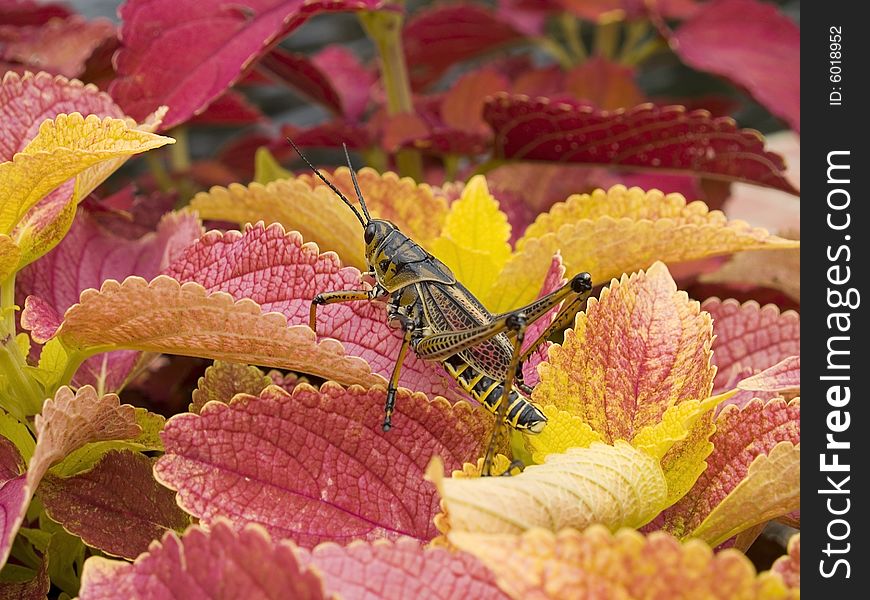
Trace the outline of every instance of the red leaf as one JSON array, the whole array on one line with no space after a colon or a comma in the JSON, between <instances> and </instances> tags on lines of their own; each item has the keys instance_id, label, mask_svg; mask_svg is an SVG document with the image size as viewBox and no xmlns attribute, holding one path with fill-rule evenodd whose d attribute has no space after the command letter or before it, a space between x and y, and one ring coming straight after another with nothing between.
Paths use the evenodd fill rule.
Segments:
<instances>
[{"instance_id":1,"label":"red leaf","mask_svg":"<svg viewBox=\"0 0 870 600\"><path fill-rule=\"evenodd\" d=\"M241 94L232 90L228 90L207 107L204 112L191 119L190 123L201 125L228 125L235 126L252 124L264 120L265 117L256 106L252 104Z\"/></svg>"},{"instance_id":2,"label":"red leaf","mask_svg":"<svg viewBox=\"0 0 870 600\"><path fill-rule=\"evenodd\" d=\"M385 389L379 385L367 391L355 386L347 390L330 381L319 391L307 385L298 385L291 395L272 385L258 397L241 395L229 404L208 403L199 415L177 415L168 421L162 434L165 452L154 469L159 481L179 492L178 503L205 524L226 516L239 528L250 522L261 523L276 538L290 537L308 548L322 541L407 536L427 541L437 534L432 518L439 508L434 486L423 482L423 474L432 456L440 455L453 469L480 455L491 422L483 408L462 403L452 407L441 398L431 402L423 395L399 390L393 422L395 426L388 434L381 430Z\"/></svg>"},{"instance_id":3,"label":"red leaf","mask_svg":"<svg viewBox=\"0 0 870 600\"><path fill-rule=\"evenodd\" d=\"M25 26L32 25L42 25L55 18L64 19L72 15L72 11L62 4L51 4L39 2L32 0L6 0L0 4L0 21L5 25Z\"/></svg>"},{"instance_id":4,"label":"red leaf","mask_svg":"<svg viewBox=\"0 0 870 600\"><path fill-rule=\"evenodd\" d=\"M497 0L497 14L503 20L509 23L524 34L531 37L544 35L547 18L564 10L559 0Z\"/></svg>"},{"instance_id":5,"label":"red leaf","mask_svg":"<svg viewBox=\"0 0 870 600\"><path fill-rule=\"evenodd\" d=\"M176 505L173 492L155 482L152 473L152 460L141 454L129 451L111 451L103 456L92 469L68 478L47 475L41 483L37 493L50 517L72 533L81 537L87 544L110 554L132 559L148 549L150 543L172 529L183 529L189 522L189 517Z\"/></svg>"},{"instance_id":6,"label":"red leaf","mask_svg":"<svg viewBox=\"0 0 870 600\"><path fill-rule=\"evenodd\" d=\"M453 65L474 56L522 39L525 35L486 7L473 5L438 7L422 11L407 23L402 33L403 42L412 85L416 89L423 88L435 82Z\"/></svg>"},{"instance_id":7,"label":"red leaf","mask_svg":"<svg viewBox=\"0 0 870 600\"><path fill-rule=\"evenodd\" d=\"M169 533L132 564L93 556L85 563L79 599L84 600L113 600L120 597L135 600L164 600L170 598L183 598L193 600L227 600L241 598L248 600L277 600L291 598L295 600L321 600L327 598L323 590L323 584L316 572L302 567L293 544L272 541L260 528L251 527L235 532L224 521L215 523L208 532L199 526L190 527L181 537L174 533Z\"/></svg>"},{"instance_id":8,"label":"red leaf","mask_svg":"<svg viewBox=\"0 0 870 600\"><path fill-rule=\"evenodd\" d=\"M343 110L341 98L329 77L305 54L288 52L277 46L267 54L263 56L258 65L258 70L284 83L297 90L308 98L323 105L337 115L342 114Z\"/></svg>"},{"instance_id":9,"label":"red leaf","mask_svg":"<svg viewBox=\"0 0 870 600\"><path fill-rule=\"evenodd\" d=\"M121 34L122 48L116 56L118 75L109 90L129 115L142 118L162 104L170 106L162 126L165 130L184 122L204 109L242 76L246 68L280 39L291 32L309 17L318 12L375 9L382 4L381 0L317 0L310 2L299 0L247 0L242 4L227 3L222 0L205 0L194 3L180 3L174 0L130 0L119 9L123 24Z\"/></svg>"},{"instance_id":10,"label":"red leaf","mask_svg":"<svg viewBox=\"0 0 870 600\"><path fill-rule=\"evenodd\" d=\"M396 542L354 543L344 547L329 543L320 545L312 551L299 551L301 564L315 567L322 577L327 591L353 600L403 600L411 598L433 598L483 600L508 598L497 586L493 574L473 555L463 552L440 549L425 549L416 540L400 539Z\"/></svg>"},{"instance_id":11,"label":"red leaf","mask_svg":"<svg viewBox=\"0 0 870 600\"><path fill-rule=\"evenodd\" d=\"M327 47L315 55L312 60L315 66L330 80L340 99L341 114L349 121L355 122L360 120L367 107L371 94L371 89L378 79L376 72L363 66L354 53L341 46L334 45Z\"/></svg>"},{"instance_id":12,"label":"red leaf","mask_svg":"<svg viewBox=\"0 0 870 600\"><path fill-rule=\"evenodd\" d=\"M374 135L370 128L364 125L336 120L311 127L304 130L299 130L289 126L282 127L282 136L290 137L301 147L316 147L339 148L345 143L350 150L361 150L366 149L375 144ZM286 140L282 139L285 145Z\"/></svg>"},{"instance_id":13,"label":"red leaf","mask_svg":"<svg viewBox=\"0 0 870 600\"><path fill-rule=\"evenodd\" d=\"M361 288L359 270L342 266L334 253L320 254L315 244L305 244L297 232L287 233L277 224L266 227L261 223L254 226L248 225L243 232L209 232L182 254L165 272L180 282L194 281L204 286L209 292L220 291L229 293L234 299L249 298L258 303L264 311L275 311L286 315L289 325L308 325L311 300L316 294L325 291ZM347 354L358 356L366 360L374 372L388 378L392 372L401 344L401 335L387 326L384 305L378 302L361 301L323 306L318 312L318 333L320 337L331 337L341 341ZM411 353L405 359L399 384L429 394L459 397L453 382L439 364L423 361Z\"/></svg>"},{"instance_id":14,"label":"red leaf","mask_svg":"<svg viewBox=\"0 0 870 600\"><path fill-rule=\"evenodd\" d=\"M483 118L482 113L486 98L498 92L508 90L509 86L508 80L492 69L481 69L473 72L460 78L444 96L441 106L441 117L445 125L452 128L485 135L490 132Z\"/></svg>"},{"instance_id":15,"label":"red leaf","mask_svg":"<svg viewBox=\"0 0 870 600\"><path fill-rule=\"evenodd\" d=\"M624 111L606 112L567 102L550 102L547 98L530 99L524 96L500 95L487 104L485 117L495 132L495 155L499 158L592 164L685 171L712 178L744 181L798 193L783 176L785 166L781 157L764 149L762 135L752 130L740 130L730 118L712 118L705 111L687 112L681 107L659 107L646 104Z\"/></svg>"},{"instance_id":16,"label":"red leaf","mask_svg":"<svg viewBox=\"0 0 870 600\"><path fill-rule=\"evenodd\" d=\"M684 62L697 69L721 75L748 89L751 94L772 113L782 118L796 131L800 132L800 30L794 22L783 14L772 4L755 0L716 0L706 5L680 27L670 39L671 46Z\"/></svg>"},{"instance_id":17,"label":"red leaf","mask_svg":"<svg viewBox=\"0 0 870 600\"><path fill-rule=\"evenodd\" d=\"M85 63L94 51L106 40L114 36L115 30L114 25L106 19L87 21L78 16L72 16L63 20L57 19L50 20L41 25L16 27L4 25L0 27L0 60L17 63L38 71L44 71L69 77L79 76L84 70Z\"/></svg>"},{"instance_id":18,"label":"red leaf","mask_svg":"<svg viewBox=\"0 0 870 600\"><path fill-rule=\"evenodd\" d=\"M44 600L47 596L51 586L48 569L48 557L46 556L40 561L40 566L33 578L27 581L6 581L0 582L0 598L6 599L25 600Z\"/></svg>"}]
</instances>

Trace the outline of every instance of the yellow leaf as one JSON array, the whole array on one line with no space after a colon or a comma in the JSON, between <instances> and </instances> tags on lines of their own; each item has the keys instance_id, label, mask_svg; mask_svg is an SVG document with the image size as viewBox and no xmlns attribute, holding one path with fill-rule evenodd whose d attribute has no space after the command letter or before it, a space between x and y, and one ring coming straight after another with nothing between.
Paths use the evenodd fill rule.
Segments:
<instances>
[{"instance_id":1,"label":"yellow leaf","mask_svg":"<svg viewBox=\"0 0 870 600\"><path fill-rule=\"evenodd\" d=\"M504 304L520 306L533 300L539 289L540 282L555 251L560 250L569 276L582 271L589 271L595 284L605 283L612 278L647 267L657 261L672 263L745 250L798 248L800 243L772 235L762 228L754 228L742 221L730 221L719 211L711 211L701 202L687 203L680 194L664 195L656 190L648 191L617 185L608 191L598 190L590 194L572 196L566 202L557 204L546 214L539 216L517 243L517 251L498 276L494 288L502 290Z\"/></svg>"},{"instance_id":2,"label":"yellow leaf","mask_svg":"<svg viewBox=\"0 0 870 600\"><path fill-rule=\"evenodd\" d=\"M404 233L426 248L441 232L448 209L447 200L426 184L419 184L409 177L400 178L395 173L387 172L381 174L370 168L362 168L357 173L358 181L371 217L390 220ZM349 169L345 167L340 167L331 174L326 174L351 202L356 203L356 194L353 187ZM312 174L305 174L297 178L315 187L325 187L323 183ZM333 196L335 202L342 203Z\"/></svg>"},{"instance_id":3,"label":"yellow leaf","mask_svg":"<svg viewBox=\"0 0 870 600\"><path fill-rule=\"evenodd\" d=\"M254 181L263 185L276 180L293 178L293 173L281 166L268 149L267 147L259 147L255 154L254 177Z\"/></svg>"},{"instance_id":4,"label":"yellow leaf","mask_svg":"<svg viewBox=\"0 0 870 600\"><path fill-rule=\"evenodd\" d=\"M349 384L370 385L383 382L382 378L371 373L369 365L361 358L346 355L340 342L329 338L317 342L314 332L306 325L288 326L286 317L279 313L265 313L250 299L235 301L229 294L221 292L208 293L201 285L191 282L180 284L168 276L159 276L150 282L138 277L129 277L122 283L110 279L103 283L100 290L89 289L82 292L79 303L68 309L56 336L71 354L80 359L97 353L118 349L130 349L250 363L303 372Z\"/></svg>"},{"instance_id":5,"label":"yellow leaf","mask_svg":"<svg viewBox=\"0 0 870 600\"><path fill-rule=\"evenodd\" d=\"M693 487L708 466L706 461L714 449L714 445L709 441L715 430L714 418L712 412L700 417L688 434L685 439L674 444L661 460L661 464L668 486L668 495L666 506L671 506L686 495Z\"/></svg>"},{"instance_id":6,"label":"yellow leaf","mask_svg":"<svg viewBox=\"0 0 870 600\"><path fill-rule=\"evenodd\" d=\"M647 453L661 461L675 443L685 440L690 431L702 416L735 394L738 390L734 390L702 400L691 399L670 407L665 411L659 422L643 427L630 442L633 446Z\"/></svg>"},{"instance_id":7,"label":"yellow leaf","mask_svg":"<svg viewBox=\"0 0 870 600\"><path fill-rule=\"evenodd\" d=\"M344 264L365 270L365 249L362 227L349 208L325 186L312 188L309 184L298 179L285 179L263 184L254 182L249 185L232 184L227 188L217 186L196 195L190 203L190 208L197 211L202 218L230 221L242 225L263 220L268 224L279 222L288 230L298 231L305 241L315 242L323 252L329 250L336 252Z\"/></svg>"},{"instance_id":8,"label":"yellow leaf","mask_svg":"<svg viewBox=\"0 0 870 600\"><path fill-rule=\"evenodd\" d=\"M440 237L433 241L431 248L434 254L450 267L460 281L479 298L490 292L494 279L511 255L511 248L508 242L512 231L506 215L500 211L498 203L489 192L485 178L480 174L467 182L460 198L451 205Z\"/></svg>"},{"instance_id":9,"label":"yellow leaf","mask_svg":"<svg viewBox=\"0 0 870 600\"><path fill-rule=\"evenodd\" d=\"M593 600L702 600L797 600L800 596L799 589L788 589L779 576L771 573L757 574L751 562L740 552L729 550L714 554L706 544L696 541L681 543L666 533L656 532L647 537L626 528L613 534L597 524L582 532L567 528L556 533L537 528L518 535L457 532L448 534L450 542L460 549L475 555L492 571L500 588L514 599Z\"/></svg>"},{"instance_id":10,"label":"yellow leaf","mask_svg":"<svg viewBox=\"0 0 870 600\"><path fill-rule=\"evenodd\" d=\"M747 475L710 513L701 524L685 537L700 538L714 547L748 527L800 508L800 444L795 445L787 441L779 442L768 454L759 455L751 464Z\"/></svg>"},{"instance_id":11,"label":"yellow leaf","mask_svg":"<svg viewBox=\"0 0 870 600\"><path fill-rule=\"evenodd\" d=\"M587 447L597 441L602 441L602 437L580 418L552 405L546 405L542 410L548 419L547 426L540 434L523 436L527 450L531 453L535 463L542 464L548 455L564 452L573 447Z\"/></svg>"},{"instance_id":12,"label":"yellow leaf","mask_svg":"<svg viewBox=\"0 0 870 600\"><path fill-rule=\"evenodd\" d=\"M440 462L431 464L426 477L434 482L439 491L446 516L441 522L449 532L516 533L535 527L543 527L553 530L569 527L583 528L593 523L601 523L613 529L623 526L640 527L662 510L667 492L664 476L656 460L621 441L612 446L594 442L589 448L573 448L562 454L550 454L544 464L528 466L523 473L510 477L445 479Z\"/></svg>"},{"instance_id":13,"label":"yellow leaf","mask_svg":"<svg viewBox=\"0 0 870 600\"><path fill-rule=\"evenodd\" d=\"M93 114L85 118L77 112L69 115L58 115L55 119L43 122L36 137L10 161L0 165L0 233L8 234L30 208L63 182L102 162L125 157L174 142L169 138L134 129L129 121L110 118L101 119ZM99 169L76 183L76 197L81 197L109 174Z\"/></svg>"},{"instance_id":14,"label":"yellow leaf","mask_svg":"<svg viewBox=\"0 0 870 600\"><path fill-rule=\"evenodd\" d=\"M4 234L0 234L0 282L4 281L16 271L21 254L21 250L12 238Z\"/></svg>"}]
</instances>

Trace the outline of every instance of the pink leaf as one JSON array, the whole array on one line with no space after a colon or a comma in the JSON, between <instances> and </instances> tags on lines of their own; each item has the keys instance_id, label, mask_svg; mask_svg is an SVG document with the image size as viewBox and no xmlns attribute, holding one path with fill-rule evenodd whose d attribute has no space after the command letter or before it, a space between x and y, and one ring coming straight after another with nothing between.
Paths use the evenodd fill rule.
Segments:
<instances>
[{"instance_id":1,"label":"pink leaf","mask_svg":"<svg viewBox=\"0 0 870 600\"><path fill-rule=\"evenodd\" d=\"M46 118L52 118L61 113L97 114L102 117L123 118L123 113L107 93L100 92L94 85L86 85L76 80L69 80L62 76L52 76L46 73L19 75L15 73L6 73L0 85L0 162L10 161L15 153L20 152L37 133L40 125Z\"/></svg>"},{"instance_id":2,"label":"pink leaf","mask_svg":"<svg viewBox=\"0 0 870 600\"><path fill-rule=\"evenodd\" d=\"M473 5L433 7L416 15L403 29L402 37L412 85L416 89L424 88L438 80L452 65L474 56L522 39L524 34L486 7Z\"/></svg>"},{"instance_id":3,"label":"pink leaf","mask_svg":"<svg viewBox=\"0 0 870 600\"><path fill-rule=\"evenodd\" d=\"M191 119L191 123L199 125L217 125L238 126L252 124L265 120L265 117L256 106L252 104L241 94L232 90L228 90L207 107L204 112Z\"/></svg>"},{"instance_id":4,"label":"pink leaf","mask_svg":"<svg viewBox=\"0 0 870 600\"><path fill-rule=\"evenodd\" d=\"M106 19L87 21L78 16L72 16L63 20L53 19L41 25L17 27L4 25L0 26L0 60L17 63L36 71L44 71L69 77L79 76L84 70L85 63L95 49L108 39L114 36L115 30L114 25Z\"/></svg>"},{"instance_id":5,"label":"pink leaf","mask_svg":"<svg viewBox=\"0 0 870 600\"><path fill-rule=\"evenodd\" d=\"M738 388L747 391L753 391L774 392L782 395L788 392L800 392L800 356L791 356L768 368L738 383Z\"/></svg>"},{"instance_id":6,"label":"pink leaf","mask_svg":"<svg viewBox=\"0 0 870 600\"><path fill-rule=\"evenodd\" d=\"M524 34L531 37L544 35L547 17L561 12L563 8L558 0L497 0L497 13L500 18L513 26Z\"/></svg>"},{"instance_id":7,"label":"pink leaf","mask_svg":"<svg viewBox=\"0 0 870 600\"><path fill-rule=\"evenodd\" d=\"M48 475L41 482L38 493L50 517L72 533L81 537L87 544L110 554L132 559L146 551L153 540L158 539L168 530L181 530L189 523L189 517L177 506L173 493L155 481L152 474L152 460L141 454L129 451L111 451L103 456L92 469L68 478Z\"/></svg>"},{"instance_id":8,"label":"pink leaf","mask_svg":"<svg viewBox=\"0 0 870 600\"><path fill-rule=\"evenodd\" d=\"M403 600L411 598L439 598L455 600L470 599L478 600L503 599L508 597L497 587L493 574L473 555L463 552L440 549L426 549L416 540L400 539L395 542L353 543L344 547L331 543L321 544L312 551L299 551L301 564L315 567L323 578L326 591L357 600Z\"/></svg>"},{"instance_id":9,"label":"pink leaf","mask_svg":"<svg viewBox=\"0 0 870 600\"><path fill-rule=\"evenodd\" d=\"M687 535L697 528L714 509L747 477L751 465L759 456L768 454L780 442L800 443L800 403L798 399L789 403L780 398L765 403L757 398L743 407L727 406L717 418L715 433L709 438L714 447L712 454L707 458L707 468L686 496L664 511L664 528L678 536ZM763 506L764 498L756 498L758 505Z\"/></svg>"},{"instance_id":10,"label":"pink leaf","mask_svg":"<svg viewBox=\"0 0 870 600\"><path fill-rule=\"evenodd\" d=\"M82 213L74 222L68 234L54 250L20 272L17 281L18 298L27 298L22 316L22 327L32 329L35 341L43 342L52 336L57 324L56 318L78 301L82 291L89 288L98 288L107 279L123 279L130 275L138 275L151 279L184 248L201 234L202 228L197 217L189 213L168 215L162 219L155 232L134 240L119 237L100 226L86 213ZM124 351L88 358L77 373L75 381L78 385L95 383L107 374L104 384L106 389L118 389L134 365L138 354Z\"/></svg>"},{"instance_id":11,"label":"pink leaf","mask_svg":"<svg viewBox=\"0 0 870 600\"><path fill-rule=\"evenodd\" d=\"M274 224L267 227L261 224L246 226L244 232L209 232L182 254L165 272L180 282L195 281L210 291L228 292L234 299L251 298L266 311L276 311L285 315L290 325L308 325L311 301L316 294L325 291L364 288L357 269L341 266L336 255L332 253L320 254L315 244L305 244L297 232L286 233L280 225ZM331 337L341 341L347 353L366 359L374 372L389 378L401 345L401 335L387 326L384 305L379 302L360 301L322 306L318 311L317 333L321 337ZM416 391L459 397L453 382L439 364L426 362L409 353L404 363L399 383Z\"/></svg>"},{"instance_id":12,"label":"pink leaf","mask_svg":"<svg viewBox=\"0 0 870 600\"><path fill-rule=\"evenodd\" d=\"M552 292L565 283L565 269L560 255L556 254L553 259L540 292L536 298L540 298ZM525 384L534 387L538 381L537 365L547 359L550 342L544 341L522 366ZM555 318L561 305L555 307L546 315L531 325L526 332L526 341L523 346L523 351L539 337Z\"/></svg>"},{"instance_id":13,"label":"pink leaf","mask_svg":"<svg viewBox=\"0 0 870 600\"><path fill-rule=\"evenodd\" d=\"M130 116L140 119L164 103L170 107L162 126L167 129L184 122L204 109L242 76L246 68L278 41L315 13L326 11L373 10L382 4L381 0L254 0L234 4L216 0L206 0L194 3L179 3L172 0L131 0L122 6L120 13L123 23L121 34L122 48L116 56L118 75L109 91Z\"/></svg>"},{"instance_id":14,"label":"pink leaf","mask_svg":"<svg viewBox=\"0 0 870 600\"><path fill-rule=\"evenodd\" d=\"M495 155L500 158L590 164L687 172L716 179L743 181L798 193L784 177L785 166L781 157L765 150L762 136L754 130L739 129L731 118L713 118L705 111L687 112L680 106L665 107L643 104L624 111L602 111L574 102L552 102L545 98L531 99L527 97L499 94L486 105L484 116L495 132Z\"/></svg>"},{"instance_id":15,"label":"pink leaf","mask_svg":"<svg viewBox=\"0 0 870 600\"><path fill-rule=\"evenodd\" d=\"M792 536L788 543L788 554L777 559L770 570L780 575L785 583L790 587L800 589L800 535L799 533Z\"/></svg>"},{"instance_id":16,"label":"pink leaf","mask_svg":"<svg viewBox=\"0 0 870 600\"><path fill-rule=\"evenodd\" d=\"M721 75L748 89L754 97L774 114L782 118L796 131L800 132L800 30L794 22L783 14L772 4L755 0L716 0L706 5L680 27L670 39L671 46L684 62L697 69Z\"/></svg>"},{"instance_id":17,"label":"pink leaf","mask_svg":"<svg viewBox=\"0 0 870 600\"><path fill-rule=\"evenodd\" d=\"M319 390L299 384L291 395L272 385L258 397L239 395L230 404L208 403L199 415L177 415L168 421L162 434L165 452L154 469L159 481L179 492L178 503L207 525L219 517L228 517L238 529L251 521L265 526L275 538L291 538L307 548L328 540L372 539L405 535L426 541L437 534L432 518L439 508L434 486L423 482L423 473L431 457L439 454L452 469L480 456L491 421L482 407L472 409L466 402L451 406L441 398L430 402L425 396L399 390L391 432L385 433L381 429L385 391L380 385L366 391L356 386L346 389L330 381Z\"/></svg>"},{"instance_id":18,"label":"pink leaf","mask_svg":"<svg viewBox=\"0 0 870 600\"><path fill-rule=\"evenodd\" d=\"M99 397L92 386L83 386L75 394L67 387L60 388L53 399L46 399L42 412L34 418L37 437L36 446L27 472L5 482L0 487L0 566L5 564L17 531L24 519L31 496L49 468L75 450L90 442L133 438L141 433L141 428L136 422L134 408L129 405L121 405L117 395L109 394Z\"/></svg>"},{"instance_id":19,"label":"pink leaf","mask_svg":"<svg viewBox=\"0 0 870 600\"><path fill-rule=\"evenodd\" d=\"M724 301L711 297L702 304L702 309L710 313L714 320L714 332L716 337L713 343L713 362L718 368L714 384L714 393L720 393L733 388L741 380L774 365L783 359L800 354L800 316L794 311L781 312L775 305L761 306L752 300L741 305L733 298ZM750 392L741 392L727 402L734 404L743 404L757 395Z\"/></svg>"},{"instance_id":20,"label":"pink leaf","mask_svg":"<svg viewBox=\"0 0 870 600\"><path fill-rule=\"evenodd\" d=\"M274 542L258 527L249 527L236 532L224 521L217 522L207 531L198 526L189 527L182 537L169 532L159 543L155 543L132 564L93 556L86 562L82 575L81 600L111 600L122 597L132 600L161 600L169 598L183 598L191 600L228 600L239 598L250 600L277 600L291 598L295 600L318 600L328 598L323 590L323 584L316 572L302 567L293 545L287 542Z\"/></svg>"}]
</instances>

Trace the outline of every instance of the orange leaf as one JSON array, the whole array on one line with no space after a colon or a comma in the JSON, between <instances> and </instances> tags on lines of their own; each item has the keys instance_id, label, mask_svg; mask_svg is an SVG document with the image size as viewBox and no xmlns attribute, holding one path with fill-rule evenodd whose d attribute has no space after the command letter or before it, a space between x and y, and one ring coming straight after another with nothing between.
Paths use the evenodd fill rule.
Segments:
<instances>
[{"instance_id":1,"label":"orange leaf","mask_svg":"<svg viewBox=\"0 0 870 600\"><path fill-rule=\"evenodd\" d=\"M658 600L739 599L773 600L799 598L799 590L787 590L780 577L767 573L757 575L750 561L741 553L730 549L714 555L706 544L696 541L682 544L669 535L658 532L646 537L635 531L624 529L615 534L596 524L583 532L566 528L558 533L537 529L519 535L497 534L450 533L449 539L454 545L480 558L496 575L498 585L513 598L558 599ZM513 563L517 568L504 568Z\"/></svg>"},{"instance_id":2,"label":"orange leaf","mask_svg":"<svg viewBox=\"0 0 870 600\"><path fill-rule=\"evenodd\" d=\"M122 283L112 280L105 281L99 291L91 289L82 292L80 302L68 309L57 335L66 348L84 356L116 349L126 349L179 354L238 362L246 362L315 374L347 383L372 384L382 382L381 378L373 374L363 359L346 356L342 344L329 338L316 343L315 335L309 327L302 325L288 327L286 318L278 313L263 313L256 303L248 299L235 302L229 294L222 292L208 293L201 285L189 282L182 285L168 276L159 276L150 282L138 277L129 277Z\"/></svg>"}]
</instances>

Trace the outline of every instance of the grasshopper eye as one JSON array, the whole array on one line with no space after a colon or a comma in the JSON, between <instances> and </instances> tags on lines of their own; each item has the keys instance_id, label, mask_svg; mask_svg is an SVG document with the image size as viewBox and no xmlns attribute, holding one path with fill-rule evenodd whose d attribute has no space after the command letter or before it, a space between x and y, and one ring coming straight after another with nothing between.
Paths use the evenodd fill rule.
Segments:
<instances>
[{"instance_id":1,"label":"grasshopper eye","mask_svg":"<svg viewBox=\"0 0 870 600\"><path fill-rule=\"evenodd\" d=\"M373 240L376 234L376 230L375 225L371 224L366 227L364 234L364 237L366 244L370 244Z\"/></svg>"}]
</instances>

